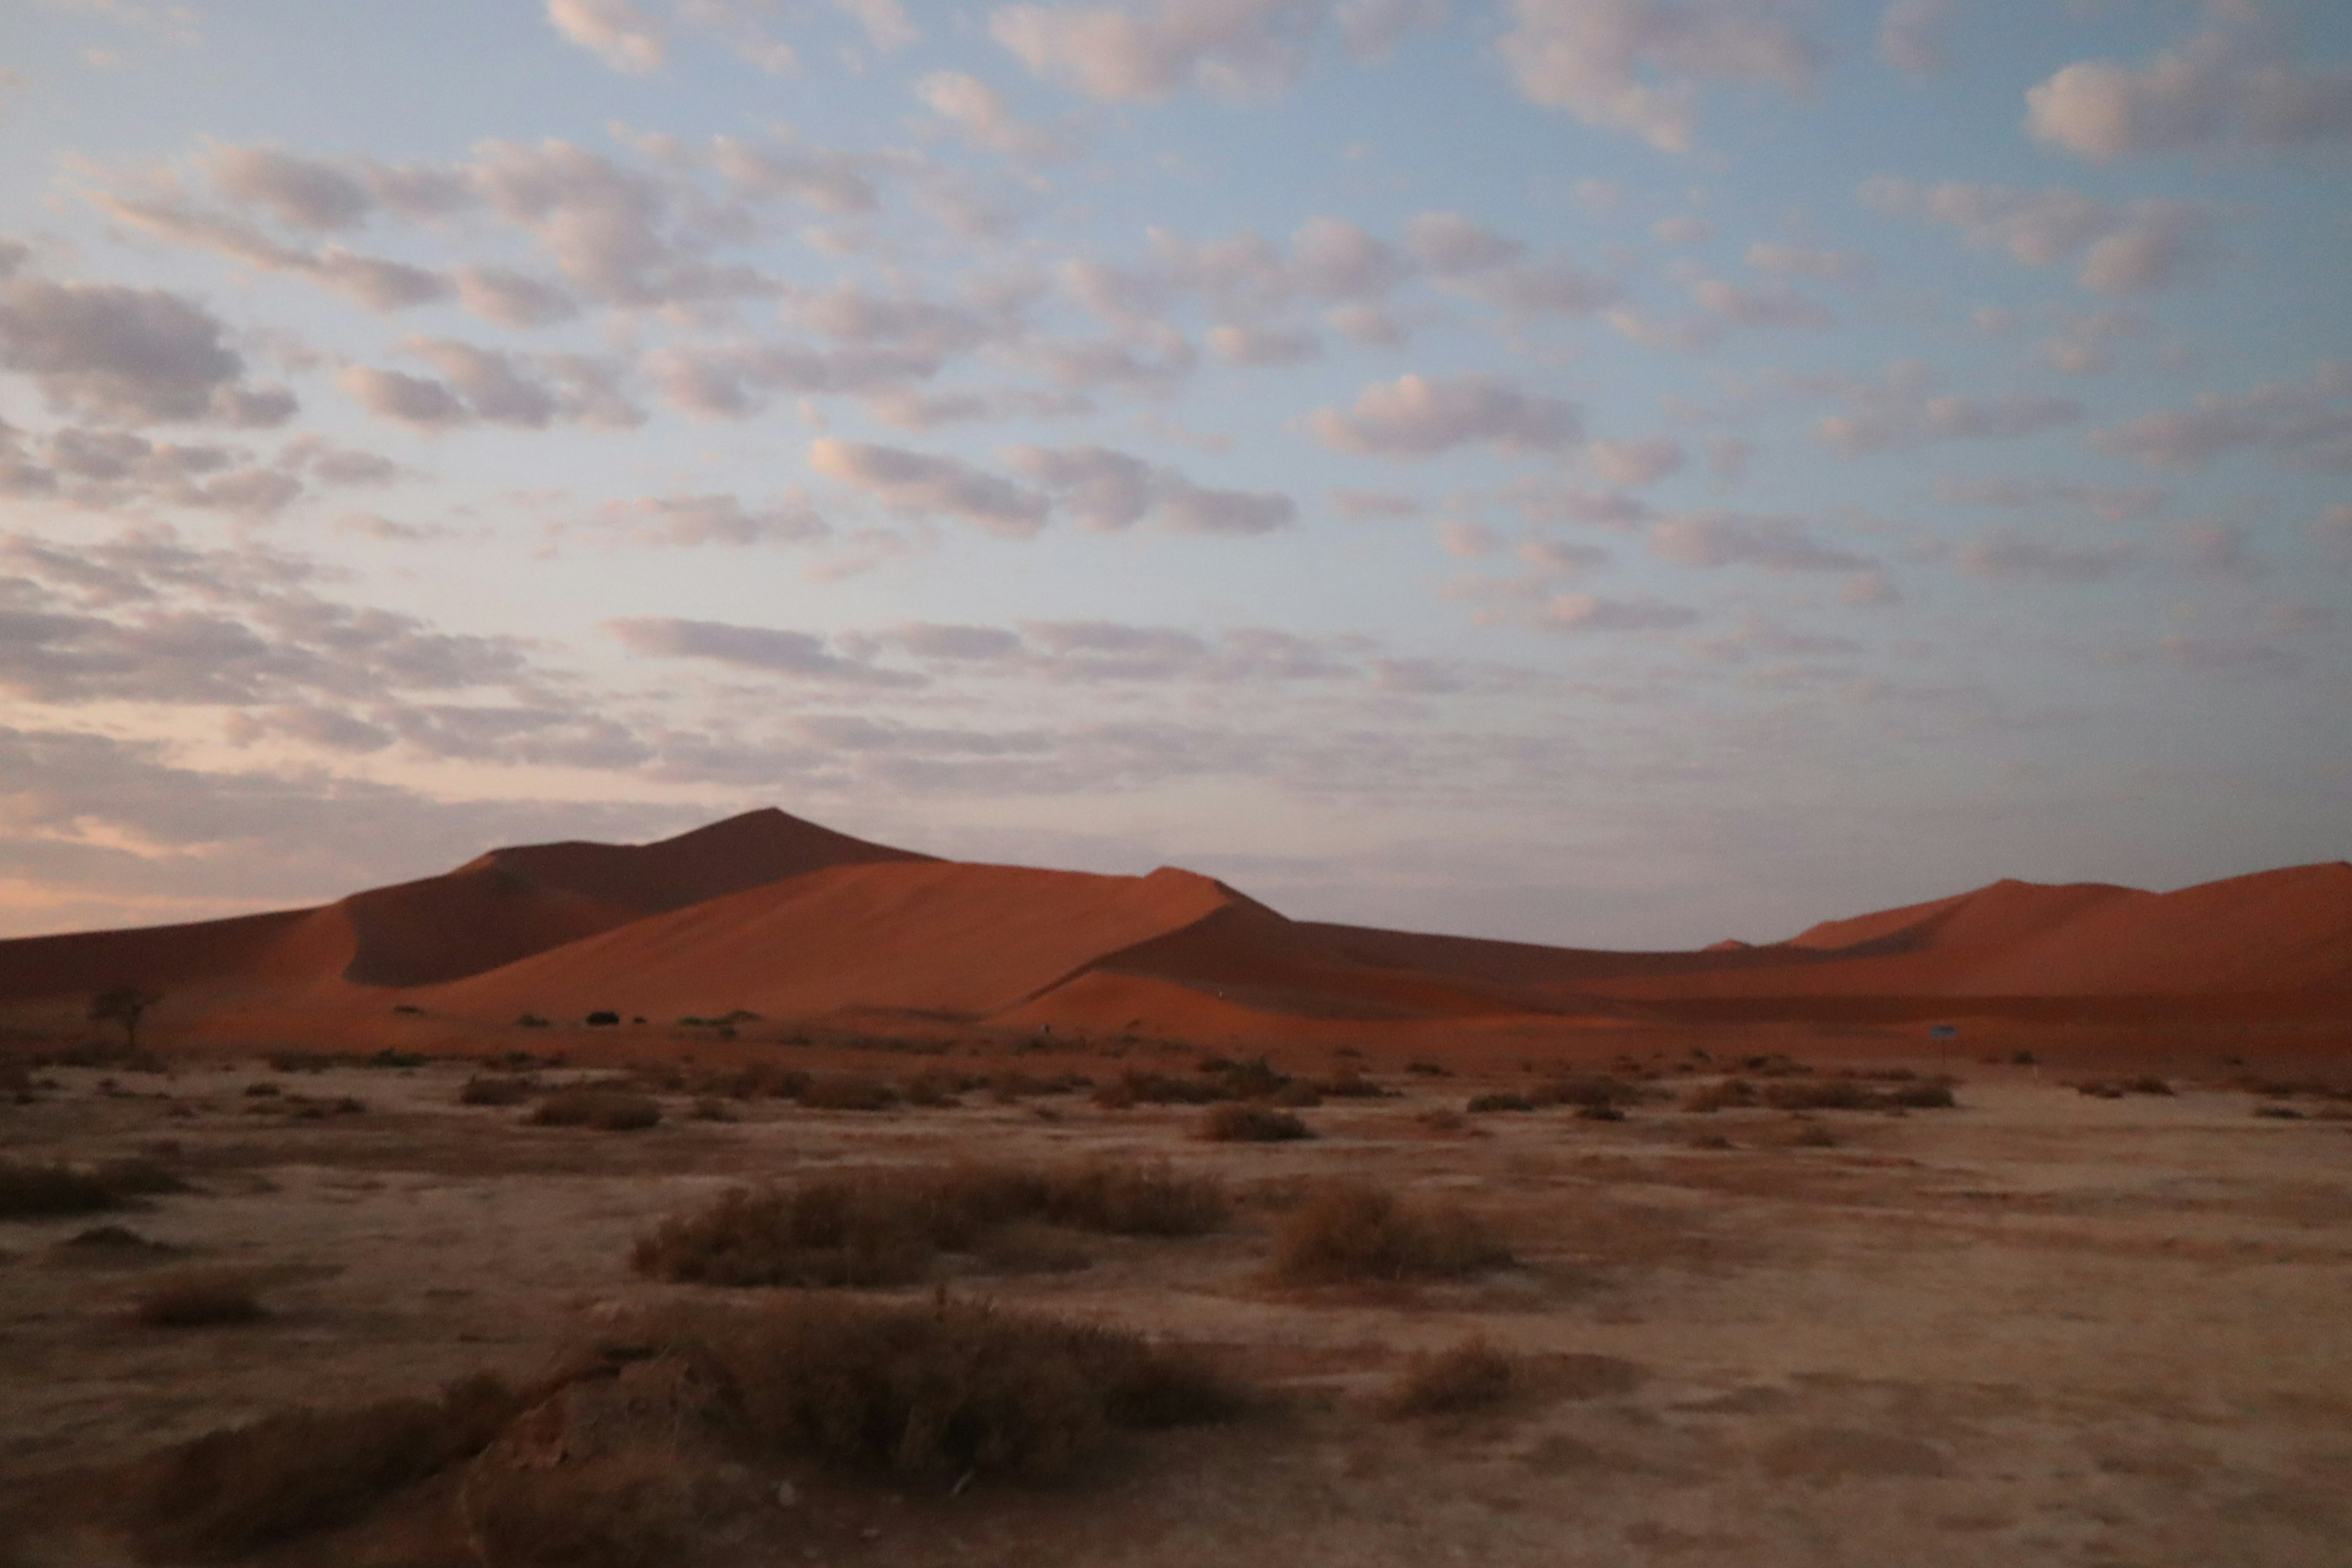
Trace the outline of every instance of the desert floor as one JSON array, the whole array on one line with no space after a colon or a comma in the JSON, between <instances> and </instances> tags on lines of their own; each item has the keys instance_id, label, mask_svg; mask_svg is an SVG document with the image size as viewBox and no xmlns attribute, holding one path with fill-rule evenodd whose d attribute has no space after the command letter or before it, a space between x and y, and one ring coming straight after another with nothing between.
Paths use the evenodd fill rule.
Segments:
<instances>
[{"instance_id":1,"label":"desert floor","mask_svg":"<svg viewBox=\"0 0 2352 1568\"><path fill-rule=\"evenodd\" d=\"M856 1113L753 1098L698 1121L691 1093L666 1093L660 1126L625 1132L526 1125L525 1108L457 1104L474 1063L280 1072L257 1060L178 1061L167 1073L47 1067L0 1114L0 1150L26 1163L149 1155L188 1184L107 1215L0 1223L0 1502L16 1529L0 1563L94 1568L134 1560L109 1527L104 1477L146 1452L278 1411L417 1394L484 1368L520 1378L665 1301L759 1294L654 1283L630 1271L632 1238L733 1184L862 1166L1139 1157L1222 1175L1237 1203L1232 1225L1200 1239L1048 1237L1044 1265L950 1256L939 1278L955 1293L1196 1342L1268 1394L1263 1408L1227 1424L1121 1437L1079 1477L1045 1489L991 1481L961 1490L827 1473L780 1457L755 1480L794 1495L709 1544L709 1563L1193 1564L1926 1564L2339 1565L2352 1561L2352 1125L2340 1100L2299 1097L2294 1117L2218 1079L2175 1078L2173 1096L2087 1097L2051 1066L1910 1060L1957 1076L1958 1109L1906 1112L1680 1109L1743 1047L1726 1031L1705 1064L1675 1048L1647 1102L1613 1122L1558 1110L1429 1117L1528 1075L1423 1077L1370 1064L1397 1098L1332 1100L1300 1112L1318 1136L1284 1145L1203 1142L1198 1107L1101 1108L1083 1092ZM1520 1261L1465 1283L1293 1289L1264 1279L1271 1232L1314 1184L1342 1175L1458 1204L1492 1222ZM341 1531L277 1550L271 1563L425 1564L478 1561L441 1522L449 1494L428 1486ZM1414 1359L1476 1337L1529 1359L1509 1400L1470 1415L1391 1418L1381 1399ZM160 1279L230 1268L256 1285L271 1315L247 1326L144 1328L131 1309ZM1011 1061L975 1044L958 1056L834 1055L828 1065L899 1080L917 1071L1190 1069L1192 1059ZM70 1237L104 1221L173 1250L73 1247ZM937 1283L875 1295L921 1302Z\"/></svg>"}]
</instances>

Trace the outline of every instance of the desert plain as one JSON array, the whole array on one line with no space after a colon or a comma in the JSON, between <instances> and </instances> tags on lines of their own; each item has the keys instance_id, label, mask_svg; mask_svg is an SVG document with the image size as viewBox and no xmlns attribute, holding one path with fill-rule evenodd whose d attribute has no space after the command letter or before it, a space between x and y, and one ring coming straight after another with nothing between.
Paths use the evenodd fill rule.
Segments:
<instances>
[{"instance_id":1,"label":"desert plain","mask_svg":"<svg viewBox=\"0 0 2352 1568\"><path fill-rule=\"evenodd\" d=\"M2352 867L2304 867L2168 894L2015 884L1816 928L1787 942L1674 954L1594 953L1295 923L1206 877L1108 878L936 862L765 812L660 845L499 850L455 873L278 917L1 943L0 1563L653 1564L2342 1564L2352 1545ZM128 1032L89 1006L116 986L149 1000Z\"/></svg>"}]
</instances>

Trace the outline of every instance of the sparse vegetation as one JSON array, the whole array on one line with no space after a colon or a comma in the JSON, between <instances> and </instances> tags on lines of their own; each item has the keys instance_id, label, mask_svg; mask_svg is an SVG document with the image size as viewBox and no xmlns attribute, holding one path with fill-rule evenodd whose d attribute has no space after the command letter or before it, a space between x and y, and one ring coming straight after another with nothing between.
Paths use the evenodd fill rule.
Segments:
<instances>
[{"instance_id":1,"label":"sparse vegetation","mask_svg":"<svg viewBox=\"0 0 2352 1568\"><path fill-rule=\"evenodd\" d=\"M942 1481L982 1475L1046 1480L1075 1469L1112 1427L1151 1428L1228 1418L1244 1406L1241 1391L1192 1352L1152 1345L1131 1332L1017 1316L947 1300L927 1308L874 1308L803 1300L712 1327L688 1341L688 1352L725 1392L724 1406L743 1436L759 1445L855 1468Z\"/></svg>"},{"instance_id":2,"label":"sparse vegetation","mask_svg":"<svg viewBox=\"0 0 2352 1568\"><path fill-rule=\"evenodd\" d=\"M529 1080L514 1077L477 1075L467 1081L458 1092L457 1100L462 1105L501 1107L522 1103L532 1093L533 1086Z\"/></svg>"},{"instance_id":3,"label":"sparse vegetation","mask_svg":"<svg viewBox=\"0 0 2352 1568\"><path fill-rule=\"evenodd\" d=\"M142 1158L108 1161L88 1171L59 1163L40 1164L0 1159L0 1219L37 1219L95 1213L116 1207L131 1196L184 1190L184 1184L156 1162Z\"/></svg>"},{"instance_id":4,"label":"sparse vegetation","mask_svg":"<svg viewBox=\"0 0 2352 1568\"><path fill-rule=\"evenodd\" d=\"M611 1131L645 1130L659 1123L662 1114L658 1101L648 1096L616 1089L586 1088L561 1090L545 1098L531 1112L529 1120L536 1125L563 1127L586 1127Z\"/></svg>"},{"instance_id":5,"label":"sparse vegetation","mask_svg":"<svg viewBox=\"0 0 2352 1568\"><path fill-rule=\"evenodd\" d=\"M1256 1104L1229 1103L1213 1106L1202 1120L1199 1136L1213 1142L1273 1142L1304 1140L1315 1136L1309 1127L1293 1112Z\"/></svg>"},{"instance_id":6,"label":"sparse vegetation","mask_svg":"<svg viewBox=\"0 0 2352 1568\"><path fill-rule=\"evenodd\" d=\"M470 1531L489 1568L661 1568L688 1558L700 1517L690 1469L671 1454L626 1453L546 1468L478 1466L468 1476L464 1496Z\"/></svg>"},{"instance_id":7,"label":"sparse vegetation","mask_svg":"<svg viewBox=\"0 0 2352 1568\"><path fill-rule=\"evenodd\" d=\"M87 1016L91 1023L112 1023L120 1026L124 1032L126 1051L135 1055L139 1051L138 1036L139 1026L147 1011L163 1000L162 994L143 986L125 984L110 987L94 995L89 1005Z\"/></svg>"},{"instance_id":8,"label":"sparse vegetation","mask_svg":"<svg viewBox=\"0 0 2352 1568\"><path fill-rule=\"evenodd\" d=\"M338 1412L296 1410L175 1446L151 1458L131 1479L126 1520L151 1561L234 1557L358 1519L383 1498L481 1450L520 1409L522 1400L495 1378L477 1377L449 1387L438 1400L396 1399Z\"/></svg>"},{"instance_id":9,"label":"sparse vegetation","mask_svg":"<svg viewBox=\"0 0 2352 1568\"><path fill-rule=\"evenodd\" d=\"M900 1102L899 1090L880 1079L846 1075L810 1079L799 1091L798 1101L804 1109L870 1112L891 1110Z\"/></svg>"},{"instance_id":10,"label":"sparse vegetation","mask_svg":"<svg viewBox=\"0 0 2352 1568\"><path fill-rule=\"evenodd\" d=\"M1508 1401L1523 1381L1519 1358L1496 1349L1482 1337L1474 1337L1441 1353L1416 1356L1381 1400L1381 1412L1392 1418L1461 1414L1495 1407Z\"/></svg>"},{"instance_id":11,"label":"sparse vegetation","mask_svg":"<svg viewBox=\"0 0 2352 1568\"><path fill-rule=\"evenodd\" d=\"M1524 1095L1507 1091L1498 1091L1476 1095L1467 1101L1465 1110L1475 1114L1507 1112L1531 1112L1537 1109L1535 1101Z\"/></svg>"},{"instance_id":12,"label":"sparse vegetation","mask_svg":"<svg viewBox=\"0 0 2352 1568\"><path fill-rule=\"evenodd\" d=\"M981 1166L879 1172L814 1182L793 1189L732 1189L705 1210L668 1220L635 1243L631 1264L641 1274L675 1281L728 1286L869 1287L912 1283L926 1275L935 1252L970 1250L989 1232L1018 1221L1035 1220L1109 1234L1170 1237L1200 1235L1223 1225L1228 1211L1222 1186L1212 1179L1180 1176L1162 1167L1102 1163L1051 1170Z\"/></svg>"},{"instance_id":13,"label":"sparse vegetation","mask_svg":"<svg viewBox=\"0 0 2352 1568\"><path fill-rule=\"evenodd\" d=\"M160 1284L139 1299L134 1316L142 1326L163 1328L187 1328L236 1325L259 1321L268 1316L248 1279L232 1273L208 1273L184 1276Z\"/></svg>"},{"instance_id":14,"label":"sparse vegetation","mask_svg":"<svg viewBox=\"0 0 2352 1568\"><path fill-rule=\"evenodd\" d=\"M1278 1282L1300 1285L1462 1278L1514 1262L1512 1252L1482 1220L1454 1206L1408 1205L1385 1189L1351 1182L1325 1188L1291 1215L1278 1232L1269 1275Z\"/></svg>"}]
</instances>

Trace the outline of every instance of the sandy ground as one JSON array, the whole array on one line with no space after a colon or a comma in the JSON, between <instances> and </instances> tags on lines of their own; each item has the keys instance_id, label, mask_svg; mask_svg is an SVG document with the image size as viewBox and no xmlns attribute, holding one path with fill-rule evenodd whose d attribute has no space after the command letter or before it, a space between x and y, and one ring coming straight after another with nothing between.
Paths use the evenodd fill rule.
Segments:
<instances>
[{"instance_id":1,"label":"sandy ground","mask_svg":"<svg viewBox=\"0 0 2352 1568\"><path fill-rule=\"evenodd\" d=\"M674 1095L662 1126L631 1134L524 1126L520 1110L457 1105L468 1064L280 1075L256 1062L184 1065L165 1075L48 1068L31 1104L0 1104L0 1148L17 1160L82 1160L152 1152L194 1184L117 1215L0 1226L0 1504L25 1505L55 1479L277 1410L418 1393L479 1368L521 1374L636 1307L697 1292L634 1277L628 1246L648 1226L733 1184L846 1165L1122 1154L1223 1173L1243 1200L1233 1228L1197 1241L1076 1237L1089 1266L1050 1275L961 1272L955 1288L1008 1304L1114 1321L1202 1343L1283 1394L1276 1410L1235 1425L1130 1439L1093 1479L1046 1493L983 1486L955 1499L801 1478L812 1499L743 1549L742 1563L1403 1565L1408 1564L2177 1564L2189 1568L2352 1562L2352 1121L2256 1117L2248 1094L2182 1082L2176 1098L2086 1099L2043 1069L1965 1062L1958 1110L1908 1113L1640 1110L1614 1124L1549 1111L1478 1116L1450 1135L1416 1120L1491 1083L1383 1075L1404 1097L1307 1110L1318 1139L1282 1146L1204 1144L1187 1108L1099 1109L1080 1096L877 1113L821 1112L761 1100L702 1122ZM1373 1291L1276 1289L1259 1278L1277 1213L1317 1178L1344 1174L1455 1200L1491 1218L1524 1262L1473 1284ZM1384 1420L1378 1397L1412 1356L1469 1337L1563 1359L1517 1404L1475 1418ZM129 1306L161 1273L203 1266L251 1271L275 1314L252 1327L159 1331L134 1324ZM179 1251L162 1261L75 1261L66 1237L109 1218ZM100 1531L29 1539L24 1562L92 1566L120 1560ZM303 1121L287 1105L349 1095L365 1111ZM1807 1122L1832 1129L1835 1147L1797 1145ZM894 1079L939 1062L866 1061ZM358 1544L321 1560L384 1563Z\"/></svg>"}]
</instances>

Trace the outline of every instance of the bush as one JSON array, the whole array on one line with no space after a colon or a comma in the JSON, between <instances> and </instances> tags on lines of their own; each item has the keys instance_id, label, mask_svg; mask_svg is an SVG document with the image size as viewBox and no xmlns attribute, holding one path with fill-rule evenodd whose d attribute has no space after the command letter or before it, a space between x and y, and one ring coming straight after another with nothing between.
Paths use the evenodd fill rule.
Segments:
<instances>
[{"instance_id":1,"label":"bush","mask_svg":"<svg viewBox=\"0 0 2352 1568\"><path fill-rule=\"evenodd\" d=\"M1685 1095L1681 1108L1691 1112L1709 1113L1727 1109L1747 1109L1761 1104L1761 1098L1753 1085L1743 1079L1731 1079L1714 1085L1696 1087Z\"/></svg>"},{"instance_id":2,"label":"bush","mask_svg":"<svg viewBox=\"0 0 2352 1568\"><path fill-rule=\"evenodd\" d=\"M669 1219L635 1243L631 1264L641 1274L672 1281L727 1286L870 1287L911 1283L924 1277L937 1250L966 1250L992 1230L1024 1220L1040 1220L1102 1233L1164 1237L1200 1236L1223 1225L1229 1212L1222 1186L1212 1179L1176 1176L1167 1169L1105 1162L1055 1170L980 1166L882 1172L827 1179L793 1189L733 1189L703 1211Z\"/></svg>"},{"instance_id":3,"label":"bush","mask_svg":"<svg viewBox=\"0 0 2352 1568\"><path fill-rule=\"evenodd\" d=\"M2131 1079L2123 1086L2127 1092L2151 1096L2174 1097L2175 1091L2168 1082L2161 1077L2151 1075L2145 1075Z\"/></svg>"},{"instance_id":4,"label":"bush","mask_svg":"<svg viewBox=\"0 0 2352 1568\"><path fill-rule=\"evenodd\" d=\"M458 1103L470 1106L509 1106L520 1103L530 1097L534 1086L520 1078L477 1075L462 1086L457 1097Z\"/></svg>"},{"instance_id":5,"label":"bush","mask_svg":"<svg viewBox=\"0 0 2352 1568\"><path fill-rule=\"evenodd\" d=\"M178 1328L221 1326L257 1322L268 1316L247 1280L235 1275L211 1274L184 1277L161 1285L139 1300L134 1314L138 1322L150 1327Z\"/></svg>"},{"instance_id":6,"label":"bush","mask_svg":"<svg viewBox=\"0 0 2352 1568\"><path fill-rule=\"evenodd\" d=\"M1827 1148L1839 1146L1839 1140L1828 1128L1818 1123L1808 1123L1794 1138L1795 1146L1811 1148Z\"/></svg>"},{"instance_id":7,"label":"bush","mask_svg":"<svg viewBox=\"0 0 2352 1568\"><path fill-rule=\"evenodd\" d=\"M1493 1094L1474 1095L1463 1109L1476 1117L1500 1110L1534 1110L1537 1103L1523 1094L1512 1094L1506 1091Z\"/></svg>"},{"instance_id":8,"label":"bush","mask_svg":"<svg viewBox=\"0 0 2352 1568\"><path fill-rule=\"evenodd\" d=\"M551 1020L542 1016L527 1012L518 1016L517 1026L530 1028L547 1028L551 1026Z\"/></svg>"},{"instance_id":9,"label":"bush","mask_svg":"<svg viewBox=\"0 0 2352 1568\"><path fill-rule=\"evenodd\" d=\"M72 1215L102 1211L118 1206L124 1196L98 1175L61 1164L35 1164L0 1159L0 1219L22 1219Z\"/></svg>"},{"instance_id":10,"label":"bush","mask_svg":"<svg viewBox=\"0 0 2352 1568\"><path fill-rule=\"evenodd\" d=\"M467 1522L484 1561L493 1568L662 1568L689 1559L699 1513L687 1468L673 1456L638 1453L605 1457L547 1468L476 1467L464 1493Z\"/></svg>"},{"instance_id":11,"label":"bush","mask_svg":"<svg viewBox=\"0 0 2352 1568\"><path fill-rule=\"evenodd\" d=\"M1291 1112L1249 1103L1228 1103L1215 1106L1202 1119L1199 1136L1213 1142L1269 1142L1305 1140L1314 1135L1303 1120Z\"/></svg>"},{"instance_id":12,"label":"bush","mask_svg":"<svg viewBox=\"0 0 2352 1568\"><path fill-rule=\"evenodd\" d=\"M598 1010L586 1015L584 1021L587 1026L593 1027L605 1027L617 1026L621 1021L620 1016L616 1011L607 1010Z\"/></svg>"},{"instance_id":13,"label":"bush","mask_svg":"<svg viewBox=\"0 0 2352 1568\"><path fill-rule=\"evenodd\" d=\"M872 1308L798 1300L711 1331L690 1342L689 1352L724 1392L724 1405L743 1435L764 1446L861 1469L940 1480L978 1475L1041 1479L1066 1473L1094 1451L1111 1427L1152 1427L1225 1418L1243 1407L1239 1392L1191 1353L1151 1346L1132 1332L1006 1315L982 1306L946 1301L926 1308Z\"/></svg>"},{"instance_id":14,"label":"bush","mask_svg":"<svg viewBox=\"0 0 2352 1568\"><path fill-rule=\"evenodd\" d=\"M799 1092L798 1102L806 1109L870 1112L890 1110L899 1102L898 1090L877 1079L847 1075L810 1080Z\"/></svg>"},{"instance_id":15,"label":"bush","mask_svg":"<svg viewBox=\"0 0 2352 1568\"><path fill-rule=\"evenodd\" d=\"M528 1120L536 1125L564 1127L583 1126L602 1131L633 1131L651 1128L660 1121L662 1113L658 1102L648 1096L613 1089L580 1089L561 1091L548 1097L534 1109Z\"/></svg>"},{"instance_id":16,"label":"bush","mask_svg":"<svg viewBox=\"0 0 2352 1568\"><path fill-rule=\"evenodd\" d=\"M1906 1109L1949 1109L1956 1105L1955 1098L1949 1087L1933 1083L1905 1084L1892 1091L1885 1098L1894 1106Z\"/></svg>"},{"instance_id":17,"label":"bush","mask_svg":"<svg viewBox=\"0 0 2352 1568\"><path fill-rule=\"evenodd\" d=\"M1587 1109L1611 1108L1639 1103L1644 1097L1643 1089L1609 1075L1579 1075L1550 1080L1540 1086L1532 1098L1534 1106L1540 1108L1571 1106Z\"/></svg>"},{"instance_id":18,"label":"bush","mask_svg":"<svg viewBox=\"0 0 2352 1568\"><path fill-rule=\"evenodd\" d=\"M1362 1074L1360 1070L1350 1068L1341 1071L1331 1078L1318 1082L1313 1086L1318 1093L1327 1099L1377 1099L1392 1097L1394 1091L1387 1089Z\"/></svg>"},{"instance_id":19,"label":"bush","mask_svg":"<svg viewBox=\"0 0 2352 1568\"><path fill-rule=\"evenodd\" d=\"M495 1378L477 1377L448 1387L439 1400L396 1399L339 1412L292 1411L168 1448L139 1468L129 1486L128 1522L150 1556L234 1557L310 1532L350 1523L384 1497L479 1452L520 1409L520 1398Z\"/></svg>"},{"instance_id":20,"label":"bush","mask_svg":"<svg viewBox=\"0 0 2352 1568\"><path fill-rule=\"evenodd\" d=\"M1394 1417L1464 1413L1496 1406L1507 1401L1521 1381L1519 1359L1493 1348L1483 1337L1474 1337L1448 1351L1433 1355L1416 1356L1408 1370L1398 1378L1381 1403L1382 1413Z\"/></svg>"},{"instance_id":21,"label":"bush","mask_svg":"<svg viewBox=\"0 0 2352 1568\"><path fill-rule=\"evenodd\" d=\"M1859 1082L1848 1079L1809 1081L1781 1081L1768 1085L1763 1092L1764 1102L1773 1109L1788 1110L1873 1110L1885 1103L1884 1097Z\"/></svg>"},{"instance_id":22,"label":"bush","mask_svg":"<svg viewBox=\"0 0 2352 1568\"><path fill-rule=\"evenodd\" d=\"M1390 1191L1357 1184L1341 1184L1319 1192L1287 1219L1277 1235L1270 1275L1280 1283L1305 1284L1460 1278L1514 1262L1512 1252L1481 1220L1451 1205L1424 1207L1404 1205Z\"/></svg>"}]
</instances>

